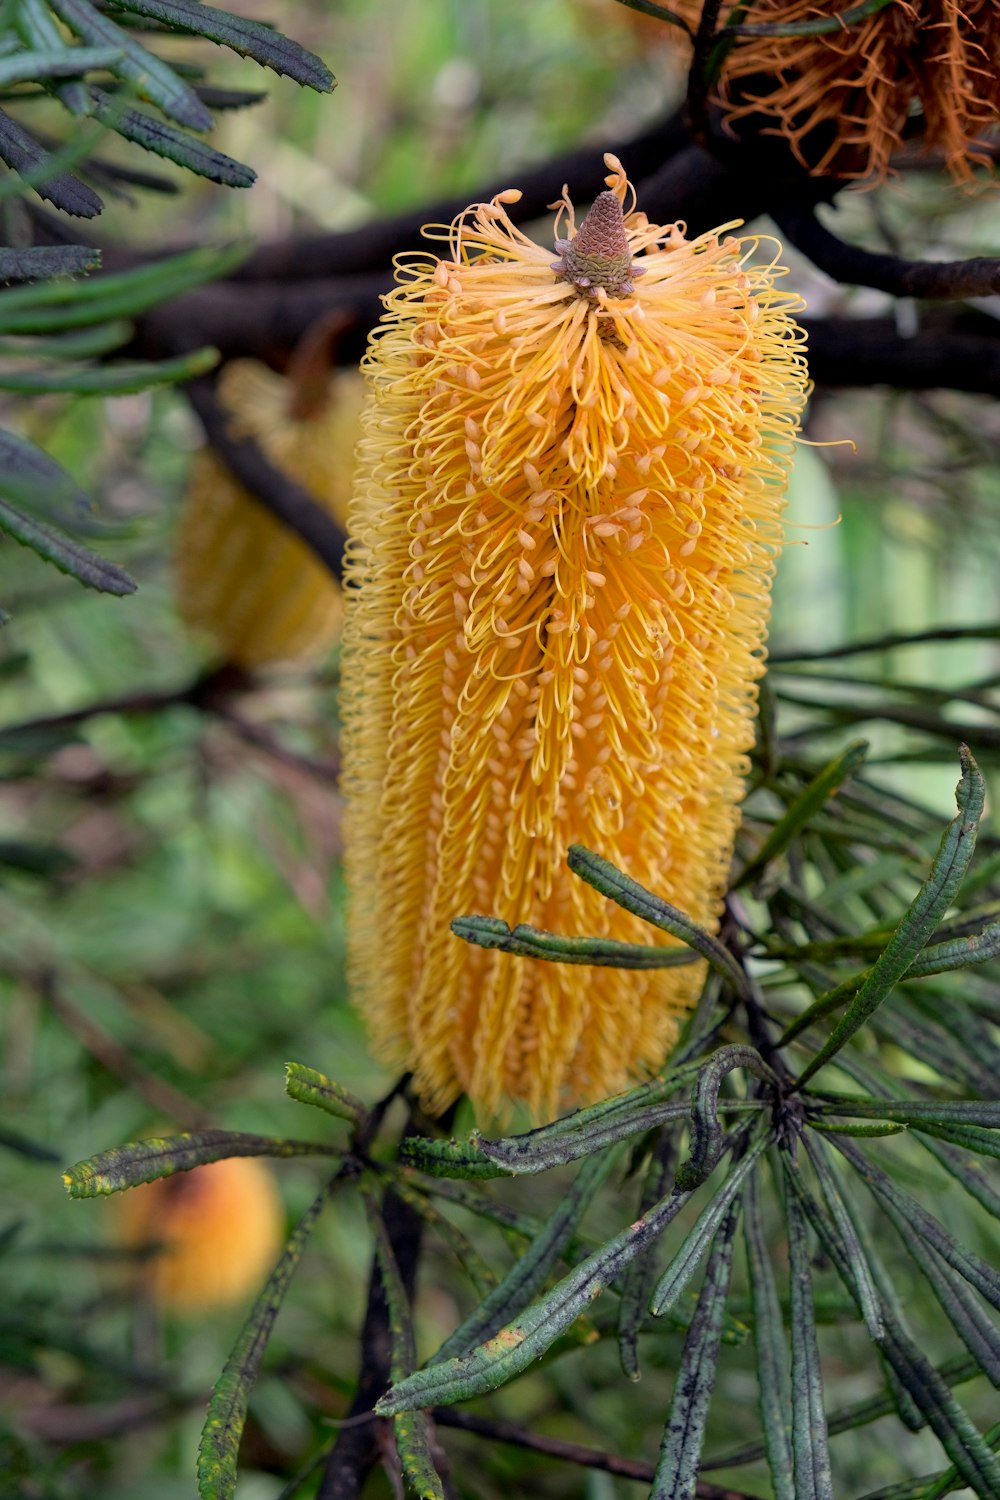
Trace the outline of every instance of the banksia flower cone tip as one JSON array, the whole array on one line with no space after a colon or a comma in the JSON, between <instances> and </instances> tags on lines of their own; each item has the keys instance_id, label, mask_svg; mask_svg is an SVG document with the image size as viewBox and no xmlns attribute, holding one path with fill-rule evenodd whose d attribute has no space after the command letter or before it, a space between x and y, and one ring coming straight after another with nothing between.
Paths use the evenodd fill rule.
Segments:
<instances>
[{"instance_id":1,"label":"banksia flower cone tip","mask_svg":"<svg viewBox=\"0 0 1000 1500\"><path fill-rule=\"evenodd\" d=\"M653 225L634 208L620 163L608 156L609 185L576 233L568 199L557 205L555 253L528 240L506 216L509 191L428 235L448 241L448 255L404 257L364 365L369 387L351 516L343 672L351 984L383 1057L410 1070L428 1107L439 1110L464 1090L486 1116L523 1100L536 1117L609 1093L660 1066L703 979L700 966L637 973L546 964L467 947L448 931L451 919L474 911L567 934L598 934L646 944L662 937L567 872L567 846L582 842L711 927L717 924L753 723L786 474L807 384L802 335L790 315L799 301L774 287L780 267L755 262L759 241Z\"/></svg>"}]
</instances>

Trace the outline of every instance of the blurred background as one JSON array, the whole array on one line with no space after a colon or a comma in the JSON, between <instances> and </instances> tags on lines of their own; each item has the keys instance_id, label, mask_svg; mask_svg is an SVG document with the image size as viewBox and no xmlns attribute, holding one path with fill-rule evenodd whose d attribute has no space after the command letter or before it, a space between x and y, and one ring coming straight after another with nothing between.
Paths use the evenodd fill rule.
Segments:
<instances>
[{"instance_id":1,"label":"blurred background","mask_svg":"<svg viewBox=\"0 0 1000 1500\"><path fill-rule=\"evenodd\" d=\"M50 450L97 500L90 537L139 581L139 593L123 601L90 594L10 543L0 548L0 599L12 617L1 633L0 962L3 1214L6 1293L0 1313L0 1493L56 1500L177 1500L192 1493L192 1459L205 1399L254 1292L243 1288L234 1304L176 1312L136 1290L136 1259L110 1202L69 1203L59 1166L138 1135L210 1121L249 1131L308 1136L315 1127L281 1092L285 1059L315 1064L370 1102L390 1085L367 1054L363 1026L344 995L337 753L337 641L316 663L272 666L213 700L192 701L192 686L215 661L210 640L177 612L177 528L185 493L198 482L202 433L181 395L160 390L112 400L45 397L5 417ZM104 237L148 247L343 228L519 172L570 146L636 131L681 98L684 70L667 34L609 0L338 0L335 5L298 0L281 14L283 29L326 59L340 81L333 97L311 94L222 52L213 64L215 82L269 91L256 107L222 116L212 143L257 168L257 185L238 193L175 174L181 192L108 205ZM771 650L777 655L997 619L1000 537L1000 408L983 396L817 391L788 496L788 542L776 582ZM889 785L951 817L955 750L921 720L996 727L1000 653L995 639L891 647L775 677L780 729L821 759L848 740L865 702L907 710L865 727ZM319 1447L350 1383L370 1248L359 1205L345 1198L325 1218L282 1317L253 1403L239 1496L247 1500L290 1494L274 1471ZM964 196L929 170L841 200L840 231L860 243L934 257L985 254L1000 242L998 195ZM542 1423L555 1388L562 1434L587 1440L597 1403L610 1447L645 1454L649 1411L663 1411L676 1335L655 1352L640 1395L615 1380L595 1395L602 1364L550 1368L550 1387L521 1381L495 1405L501 1413ZM908 309L875 292L842 289L790 253L791 279L814 311ZM532 1494L608 1497L638 1492L624 1480L575 1475L532 1459ZM430 1343L455 1322L455 1295L431 1262L417 1309ZM526 1462L515 1449L488 1448L477 1494L519 1493ZM292 1160L277 1173L288 1223L304 1210L315 1190L316 1167ZM881 1461L878 1425L855 1437L857 1482L876 1483ZM849 1402L866 1388L845 1364L834 1393ZM730 1437L755 1430L751 1406L728 1413ZM268 20L272 0L242 0L243 13ZM936 1462L909 1434L914 1466ZM188 43L168 37L163 53L183 58ZM542 1212L550 1183L532 1186Z\"/></svg>"}]
</instances>

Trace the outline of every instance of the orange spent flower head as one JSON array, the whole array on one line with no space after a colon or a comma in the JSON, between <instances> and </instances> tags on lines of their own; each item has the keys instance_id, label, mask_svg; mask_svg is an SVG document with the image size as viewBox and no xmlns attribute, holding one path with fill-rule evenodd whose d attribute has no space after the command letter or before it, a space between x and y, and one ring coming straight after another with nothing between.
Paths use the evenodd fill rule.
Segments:
<instances>
[{"instance_id":1,"label":"orange spent flower head","mask_svg":"<svg viewBox=\"0 0 1000 1500\"><path fill-rule=\"evenodd\" d=\"M440 1110L464 1090L486 1116L522 1100L537 1118L614 1091L660 1066L703 981L701 966L638 973L540 963L468 947L448 931L453 917L474 912L552 930L649 943L662 937L568 873L565 852L576 841L609 858L704 924L717 925L754 721L783 495L807 380L797 298L775 288L781 267L753 260L761 242L716 232L688 241L681 225L659 227L625 204L631 191L619 162L608 155L609 184L577 232L568 199L558 204L556 254L525 237L504 211L520 194L507 191L428 235L447 240L449 254L404 257L362 368L370 384L349 523L342 708L351 984L380 1053L393 1066L410 1069L429 1109Z\"/></svg>"},{"instance_id":2,"label":"orange spent flower head","mask_svg":"<svg viewBox=\"0 0 1000 1500\"><path fill-rule=\"evenodd\" d=\"M975 164L988 165L992 159L981 136L1000 120L1000 7L996 0L889 0L888 4L857 21L819 35L740 37L724 59L720 92L728 121L760 114L777 120L773 132L786 136L799 160L815 174L881 180L889 173L891 154L900 148L916 108L922 113L922 145L940 150L955 181L971 183ZM845 7L815 0L755 0L741 21L778 27L829 18ZM702 12L702 0L675 0L674 8L694 29Z\"/></svg>"},{"instance_id":3,"label":"orange spent flower head","mask_svg":"<svg viewBox=\"0 0 1000 1500\"><path fill-rule=\"evenodd\" d=\"M283 1242L284 1212L272 1172L256 1158L229 1158L142 1185L123 1194L118 1204L118 1239L129 1249L161 1244L163 1248L142 1264L137 1273L160 1308L188 1315L237 1303L259 1291L277 1259Z\"/></svg>"},{"instance_id":4,"label":"orange spent flower head","mask_svg":"<svg viewBox=\"0 0 1000 1500\"><path fill-rule=\"evenodd\" d=\"M320 658L332 645L340 629L343 611L339 587L307 545L269 514L208 449L195 458L174 546L178 610L187 625L210 640L217 658L252 670L285 661L306 664ZM336 375L326 404L302 421L289 414L296 388L289 381L252 360L230 362L220 378L220 397L232 415L232 429L255 438L270 460L298 482L343 524L353 478L353 457L364 382L356 372Z\"/></svg>"}]
</instances>

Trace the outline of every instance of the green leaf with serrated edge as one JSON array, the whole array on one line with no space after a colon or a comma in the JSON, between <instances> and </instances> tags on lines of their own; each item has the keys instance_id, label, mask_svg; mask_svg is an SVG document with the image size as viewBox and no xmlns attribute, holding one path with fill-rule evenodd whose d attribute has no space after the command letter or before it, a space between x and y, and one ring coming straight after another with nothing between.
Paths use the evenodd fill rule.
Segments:
<instances>
[{"instance_id":1,"label":"green leaf with serrated edge","mask_svg":"<svg viewBox=\"0 0 1000 1500\"><path fill-rule=\"evenodd\" d=\"M44 0L17 0L14 10L13 20L27 48L52 54L58 54L68 50L65 37ZM55 93L64 107L77 116L89 114L89 103L86 85L81 81L71 81L56 84Z\"/></svg>"},{"instance_id":2,"label":"green leaf with serrated edge","mask_svg":"<svg viewBox=\"0 0 1000 1500\"><path fill-rule=\"evenodd\" d=\"M687 1120L691 1107L685 1103L660 1102L644 1105L641 1110L617 1112L580 1129L571 1135L565 1132L531 1141L530 1147L524 1146L525 1137L502 1138L491 1141L476 1140L481 1151L509 1171L522 1175L545 1171L589 1155L619 1141L624 1141L668 1120Z\"/></svg>"},{"instance_id":3,"label":"green leaf with serrated edge","mask_svg":"<svg viewBox=\"0 0 1000 1500\"><path fill-rule=\"evenodd\" d=\"M869 1396L827 1414L827 1429L830 1436L868 1425L897 1411L891 1394ZM764 1442L745 1444L710 1457L702 1463L702 1472L733 1468L758 1461L767 1456ZM978 1364L963 1354L942 1363L936 1370L936 1375L949 1386L966 1382L979 1374Z\"/></svg>"},{"instance_id":4,"label":"green leaf with serrated edge","mask_svg":"<svg viewBox=\"0 0 1000 1500\"><path fill-rule=\"evenodd\" d=\"M744 1232L752 1310L760 1411L764 1438L763 1451L766 1456L775 1500L795 1500L790 1420L791 1400L788 1376L788 1355L781 1312L759 1200L760 1174L752 1173L743 1192Z\"/></svg>"},{"instance_id":5,"label":"green leaf with serrated edge","mask_svg":"<svg viewBox=\"0 0 1000 1500\"><path fill-rule=\"evenodd\" d=\"M825 1134L843 1134L860 1138L882 1138L907 1132L909 1126L888 1122L870 1122L864 1123L829 1120L814 1118L810 1120L810 1129Z\"/></svg>"},{"instance_id":6,"label":"green leaf with serrated edge","mask_svg":"<svg viewBox=\"0 0 1000 1500\"><path fill-rule=\"evenodd\" d=\"M666 931L697 952L728 981L739 996L748 999L749 991L746 977L736 959L712 936L689 917L620 871L611 863L580 845L574 844L568 847L567 862L570 870L611 900L661 930Z\"/></svg>"},{"instance_id":7,"label":"green leaf with serrated edge","mask_svg":"<svg viewBox=\"0 0 1000 1500\"><path fill-rule=\"evenodd\" d=\"M925 1475L915 1480L883 1487L876 1491L868 1492L858 1500L940 1500L965 1486L956 1468L952 1466L933 1475ZM1000 1421L984 1433L984 1440L994 1451L1000 1446Z\"/></svg>"},{"instance_id":8,"label":"green leaf with serrated edge","mask_svg":"<svg viewBox=\"0 0 1000 1500\"><path fill-rule=\"evenodd\" d=\"M972 1126L940 1126L926 1122L918 1122L910 1128L924 1136L929 1135L977 1154L1000 1159L1000 1138L996 1133ZM921 1144L927 1146L927 1142L921 1139Z\"/></svg>"},{"instance_id":9,"label":"green leaf with serrated edge","mask_svg":"<svg viewBox=\"0 0 1000 1500\"><path fill-rule=\"evenodd\" d=\"M922 949L956 895L975 848L977 830L985 799L985 783L966 745L960 749L962 772L956 795L959 814L946 831L928 877L890 941L833 1032L796 1081L800 1088L867 1022Z\"/></svg>"},{"instance_id":10,"label":"green leaf with serrated edge","mask_svg":"<svg viewBox=\"0 0 1000 1500\"><path fill-rule=\"evenodd\" d=\"M29 340L18 338L0 338L0 357L27 357L60 360L93 358L106 354L129 340L133 331L132 325L123 319L115 322L68 334L63 337L53 336Z\"/></svg>"},{"instance_id":11,"label":"green leaf with serrated edge","mask_svg":"<svg viewBox=\"0 0 1000 1500\"><path fill-rule=\"evenodd\" d=\"M562 1196L543 1229L526 1248L496 1289L448 1337L429 1363L433 1367L453 1358L464 1355L496 1334L504 1325L517 1317L548 1280L585 1213L619 1156L618 1152L608 1151L589 1159L579 1171L570 1190Z\"/></svg>"},{"instance_id":12,"label":"green leaf with serrated edge","mask_svg":"<svg viewBox=\"0 0 1000 1500\"><path fill-rule=\"evenodd\" d=\"M426 1226L436 1234L453 1253L465 1272L480 1299L485 1298L498 1285L499 1279L465 1233L436 1208L429 1195L416 1189L401 1173L392 1177L393 1192L420 1216Z\"/></svg>"},{"instance_id":13,"label":"green leaf with serrated edge","mask_svg":"<svg viewBox=\"0 0 1000 1500\"><path fill-rule=\"evenodd\" d=\"M880 1297L835 1175L821 1143L811 1138L810 1131L803 1132L802 1141L820 1186L824 1202L836 1227L841 1242L854 1270L855 1286L858 1303L869 1334L873 1341L878 1342L884 1334L883 1314Z\"/></svg>"},{"instance_id":14,"label":"green leaf with serrated edge","mask_svg":"<svg viewBox=\"0 0 1000 1500\"><path fill-rule=\"evenodd\" d=\"M166 1137L153 1137L114 1148L74 1165L62 1175L71 1197L81 1199L106 1195L222 1159L241 1156L289 1157L303 1155L337 1155L326 1143L277 1138L213 1128Z\"/></svg>"},{"instance_id":15,"label":"green leaf with serrated edge","mask_svg":"<svg viewBox=\"0 0 1000 1500\"><path fill-rule=\"evenodd\" d=\"M952 939L926 948L913 960L904 977L907 981L965 968L989 961L1000 956L1000 922L994 922L972 937ZM778 1044L784 1046L808 1027L845 1004L856 994L868 977L870 970L865 969L841 982L811 1003L783 1032Z\"/></svg>"},{"instance_id":16,"label":"green leaf with serrated edge","mask_svg":"<svg viewBox=\"0 0 1000 1500\"><path fill-rule=\"evenodd\" d=\"M203 131L211 129L213 122L211 113L169 65L151 53L106 15L98 11L85 0L48 0L49 6L81 40L93 45L111 47L121 53L121 58L110 69L115 75L128 81L139 96L156 104L171 118L188 128Z\"/></svg>"},{"instance_id":17,"label":"green leaf with serrated edge","mask_svg":"<svg viewBox=\"0 0 1000 1500\"><path fill-rule=\"evenodd\" d=\"M0 89L20 82L75 77L92 70L107 69L120 60L123 54L120 49L112 47L77 47L65 49L57 54L36 50L25 50L10 58L0 59Z\"/></svg>"},{"instance_id":18,"label":"green leaf with serrated edge","mask_svg":"<svg viewBox=\"0 0 1000 1500\"><path fill-rule=\"evenodd\" d=\"M775 1075L756 1050L743 1044L734 1044L718 1050L699 1071L691 1112L690 1151L688 1159L677 1172L678 1186L693 1188L708 1177L725 1149L725 1135L719 1122L719 1092L724 1078L736 1068L745 1068L761 1081L771 1084L776 1083Z\"/></svg>"},{"instance_id":19,"label":"green leaf with serrated edge","mask_svg":"<svg viewBox=\"0 0 1000 1500\"><path fill-rule=\"evenodd\" d=\"M850 1141L840 1137L831 1137L832 1142L851 1164L882 1206L896 1210L913 1231L969 1282L994 1309L1000 1311L1000 1273L980 1257L959 1244L940 1222L894 1182Z\"/></svg>"},{"instance_id":20,"label":"green leaf with serrated edge","mask_svg":"<svg viewBox=\"0 0 1000 1500\"><path fill-rule=\"evenodd\" d=\"M335 85L335 79L320 58L268 26L192 0L114 0L117 8L155 19L171 28L193 33L226 46L279 74L289 76L297 82L321 92L329 92Z\"/></svg>"},{"instance_id":21,"label":"green leaf with serrated edge","mask_svg":"<svg viewBox=\"0 0 1000 1500\"><path fill-rule=\"evenodd\" d=\"M0 492L37 510L43 498L47 506L84 513L90 509L89 498L76 482L49 454L21 435L0 428Z\"/></svg>"},{"instance_id":22,"label":"green leaf with serrated edge","mask_svg":"<svg viewBox=\"0 0 1000 1500\"><path fill-rule=\"evenodd\" d=\"M91 93L95 116L124 139L209 180L234 188L248 188L256 181L255 170L194 137L141 111L122 106L103 90L92 88Z\"/></svg>"},{"instance_id":23,"label":"green leaf with serrated edge","mask_svg":"<svg viewBox=\"0 0 1000 1500\"><path fill-rule=\"evenodd\" d=\"M99 214L103 207L102 199L86 184L65 169L73 157L83 153L83 142L68 146L56 153L49 153L17 122L0 109L0 157L17 175L1 185L0 199L19 195L26 185L62 211L77 217L91 218Z\"/></svg>"},{"instance_id":24,"label":"green leaf with serrated edge","mask_svg":"<svg viewBox=\"0 0 1000 1500\"><path fill-rule=\"evenodd\" d=\"M861 1315L861 1303L852 1264L835 1225L820 1203L805 1188L797 1161L793 1164L783 1154L781 1164L787 1182L798 1195L800 1203L841 1280ZM858 1215L852 1211L852 1203L847 1199L844 1203L852 1222L855 1236L861 1245L870 1274L882 1303L883 1320L892 1317L899 1328L904 1326L901 1302L893 1281L886 1271ZM879 1345L884 1377L897 1415L910 1430L919 1431L926 1423L926 1418L900 1380L883 1347Z\"/></svg>"},{"instance_id":25,"label":"green leaf with serrated edge","mask_svg":"<svg viewBox=\"0 0 1000 1500\"><path fill-rule=\"evenodd\" d=\"M992 1321L983 1317L981 1306L963 1278L918 1239L909 1232L905 1219L887 1205L884 1211L897 1230L908 1253L923 1275L936 1299L958 1336L976 1360L981 1370L996 1388L1000 1389L1000 1335Z\"/></svg>"},{"instance_id":26,"label":"green leaf with serrated edge","mask_svg":"<svg viewBox=\"0 0 1000 1500\"><path fill-rule=\"evenodd\" d=\"M26 370L11 372L0 371L0 390L23 394L61 393L112 396L134 393L164 384L174 384L192 379L211 370L218 364L219 352L213 348L203 348L185 355L162 361L84 369Z\"/></svg>"},{"instance_id":27,"label":"green leaf with serrated edge","mask_svg":"<svg viewBox=\"0 0 1000 1500\"><path fill-rule=\"evenodd\" d=\"M786 1197L791 1304L790 1327L792 1351L791 1370L791 1404L794 1489L796 1500L833 1500L833 1493L819 1352L813 1311L810 1260L805 1219L797 1197L791 1194Z\"/></svg>"},{"instance_id":28,"label":"green leaf with serrated edge","mask_svg":"<svg viewBox=\"0 0 1000 1500\"><path fill-rule=\"evenodd\" d=\"M500 919L476 916L462 916L452 920L449 927L454 935L474 945L511 954L550 962L610 967L634 970L648 970L689 965L700 960L691 948L668 948L626 943L606 938L577 936L565 937L523 924L511 928Z\"/></svg>"},{"instance_id":29,"label":"green leaf with serrated edge","mask_svg":"<svg viewBox=\"0 0 1000 1500\"><path fill-rule=\"evenodd\" d=\"M816 775L794 800L773 828L758 851L738 875L734 883L735 888L741 888L763 871L770 862L784 852L799 832L813 821L816 814L838 790L844 781L860 768L868 752L868 741L860 740L851 744Z\"/></svg>"},{"instance_id":30,"label":"green leaf with serrated edge","mask_svg":"<svg viewBox=\"0 0 1000 1500\"><path fill-rule=\"evenodd\" d=\"M645 1317L656 1276L656 1264L651 1253L634 1259L622 1276L617 1329L620 1359L623 1371L631 1380L637 1381L641 1375L638 1357L638 1334ZM661 1129L655 1142L644 1182L639 1208L640 1217L662 1196L667 1183L672 1178L675 1159L674 1143L667 1132Z\"/></svg>"},{"instance_id":31,"label":"green leaf with serrated edge","mask_svg":"<svg viewBox=\"0 0 1000 1500\"><path fill-rule=\"evenodd\" d=\"M511 1175L508 1170L496 1164L474 1147L454 1141L436 1140L413 1136L404 1138L399 1147L399 1159L402 1164L415 1167L431 1176L476 1179L487 1179Z\"/></svg>"},{"instance_id":32,"label":"green leaf with serrated edge","mask_svg":"<svg viewBox=\"0 0 1000 1500\"><path fill-rule=\"evenodd\" d=\"M674 1191L640 1219L577 1266L540 1301L482 1345L464 1355L419 1371L388 1392L376 1405L377 1413L386 1415L434 1404L448 1404L497 1388L521 1372L552 1344L622 1271L659 1236L691 1196Z\"/></svg>"},{"instance_id":33,"label":"green leaf with serrated edge","mask_svg":"<svg viewBox=\"0 0 1000 1500\"><path fill-rule=\"evenodd\" d=\"M97 276L80 282L55 281L7 290L0 299L0 334L56 333L138 314L159 303L229 273L245 259L249 249L245 243L220 247L200 247L128 271Z\"/></svg>"},{"instance_id":34,"label":"green leaf with serrated edge","mask_svg":"<svg viewBox=\"0 0 1000 1500\"><path fill-rule=\"evenodd\" d=\"M721 1343L721 1326L730 1282L735 1234L739 1217L739 1202L733 1202L719 1227L713 1245L701 1291L678 1368L671 1407L664 1433L650 1500L695 1500L699 1466Z\"/></svg>"},{"instance_id":35,"label":"green leaf with serrated edge","mask_svg":"<svg viewBox=\"0 0 1000 1500\"><path fill-rule=\"evenodd\" d=\"M362 1101L321 1072L296 1062L289 1062L286 1066L286 1094L299 1102L317 1107L332 1115L356 1124L366 1117L367 1111Z\"/></svg>"},{"instance_id":36,"label":"green leaf with serrated edge","mask_svg":"<svg viewBox=\"0 0 1000 1500\"><path fill-rule=\"evenodd\" d=\"M861 1116L913 1125L925 1122L936 1125L975 1125L985 1129L1000 1129L1000 1101L980 1100L923 1099L919 1100L875 1099L834 1094L828 1090L810 1098L810 1109L825 1115Z\"/></svg>"},{"instance_id":37,"label":"green leaf with serrated edge","mask_svg":"<svg viewBox=\"0 0 1000 1500\"><path fill-rule=\"evenodd\" d=\"M58 245L54 246L35 246L22 249L0 249L0 282L44 279L64 275L77 275L94 269L100 265L101 253L97 248L79 245Z\"/></svg>"},{"instance_id":38,"label":"green leaf with serrated edge","mask_svg":"<svg viewBox=\"0 0 1000 1500\"><path fill-rule=\"evenodd\" d=\"M894 1386L897 1408L903 1416L906 1408L899 1404L899 1391L903 1391L922 1421L929 1425L967 1483L980 1495L992 1496L1000 1494L1000 1465L938 1371L933 1367L907 1333L902 1317L885 1297L892 1282L883 1272L880 1276L878 1260L870 1245L865 1244L865 1253L883 1298L885 1334L879 1345L899 1389ZM787 1178L809 1217L826 1252L846 1287L856 1296L853 1268L833 1227L804 1190L793 1167L785 1160ZM864 1244L857 1219L854 1226ZM910 1428L917 1425L907 1418Z\"/></svg>"},{"instance_id":39,"label":"green leaf with serrated edge","mask_svg":"<svg viewBox=\"0 0 1000 1500\"><path fill-rule=\"evenodd\" d=\"M383 1166L383 1171L391 1171L394 1177L399 1177L416 1191L433 1199L439 1198L456 1204L488 1222L494 1223L512 1236L519 1236L526 1240L532 1239L543 1228L543 1221L535 1216L520 1212L492 1198L486 1190L474 1187L469 1182L436 1178L428 1181L409 1167L393 1168Z\"/></svg>"},{"instance_id":40,"label":"green leaf with serrated edge","mask_svg":"<svg viewBox=\"0 0 1000 1500\"><path fill-rule=\"evenodd\" d=\"M198 1494L201 1500L231 1500L235 1490L239 1447L247 1412L250 1392L256 1379L273 1326L309 1236L339 1179L334 1178L316 1197L294 1231L273 1272L244 1325L212 1393L199 1445L197 1467Z\"/></svg>"},{"instance_id":41,"label":"green leaf with serrated edge","mask_svg":"<svg viewBox=\"0 0 1000 1500\"><path fill-rule=\"evenodd\" d=\"M768 1136L761 1136L731 1170L724 1184L715 1197L702 1212L657 1283L650 1302L650 1313L659 1317L685 1289L718 1229L720 1223L762 1154L771 1142Z\"/></svg>"},{"instance_id":42,"label":"green leaf with serrated edge","mask_svg":"<svg viewBox=\"0 0 1000 1500\"><path fill-rule=\"evenodd\" d=\"M546 1125L512 1137L503 1138L502 1158L512 1162L524 1155L525 1159L534 1157L536 1144L564 1135L574 1135L584 1128L609 1119L616 1114L624 1115L644 1106L663 1100L696 1077L701 1063L688 1063L584 1108L575 1110ZM500 1145L500 1140L488 1141L476 1136L484 1149L492 1150Z\"/></svg>"},{"instance_id":43,"label":"green leaf with serrated edge","mask_svg":"<svg viewBox=\"0 0 1000 1500\"><path fill-rule=\"evenodd\" d=\"M4 499L0 497L0 530L85 586L121 597L135 592L136 584L126 572L54 528L26 515ZM10 476L0 470L0 496L10 483Z\"/></svg>"},{"instance_id":44,"label":"green leaf with serrated edge","mask_svg":"<svg viewBox=\"0 0 1000 1500\"><path fill-rule=\"evenodd\" d=\"M389 1333L389 1373L393 1382L399 1382L411 1373L416 1362L416 1349L410 1305L379 1204L371 1192L363 1187L362 1194L367 1217L374 1236L376 1257L386 1308ZM409 1486L427 1500L444 1500L444 1491L431 1454L429 1419L425 1411L415 1411L394 1417L393 1429L398 1458Z\"/></svg>"}]
</instances>

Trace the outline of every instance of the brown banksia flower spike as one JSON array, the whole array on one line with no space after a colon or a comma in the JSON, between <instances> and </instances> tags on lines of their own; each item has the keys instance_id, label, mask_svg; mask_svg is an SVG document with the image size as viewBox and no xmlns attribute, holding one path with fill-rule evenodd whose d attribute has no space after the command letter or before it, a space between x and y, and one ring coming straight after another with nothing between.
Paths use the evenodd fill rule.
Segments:
<instances>
[{"instance_id":1,"label":"brown banksia flower spike","mask_svg":"<svg viewBox=\"0 0 1000 1500\"><path fill-rule=\"evenodd\" d=\"M306 544L275 519L242 486L209 449L194 460L175 541L175 576L178 611L187 626L207 640L218 659L251 670L279 663L309 664L323 656L339 634L343 611L339 587ZM231 415L233 428L255 438L269 460L301 483L343 525L353 477L353 460L363 383L358 373L343 372L331 379L328 399L302 420L290 415L296 391L289 381L251 360L229 363L220 378L220 397Z\"/></svg>"},{"instance_id":2,"label":"brown banksia flower spike","mask_svg":"<svg viewBox=\"0 0 1000 1500\"><path fill-rule=\"evenodd\" d=\"M984 137L1000 121L1000 4L995 0L890 0L870 13L817 34L737 36L723 63L719 96L728 122L755 116L773 119L773 131L785 136L799 160L813 173L881 181L891 170L890 158L915 130L927 150L938 150L955 181L971 184L975 167L989 165L992 159ZM812 0L756 0L740 19L749 24L779 28L832 20L844 7ZM675 0L673 8L693 29L701 15L701 0Z\"/></svg>"},{"instance_id":3,"label":"brown banksia flower spike","mask_svg":"<svg viewBox=\"0 0 1000 1500\"><path fill-rule=\"evenodd\" d=\"M807 386L803 336L792 317L799 299L778 289L781 268L757 238L736 239L724 229L688 240L681 225L654 226L637 209L620 163L608 156L609 187L577 230L568 198L556 205L557 259L511 223L506 192L426 235L446 242L445 253L404 256L362 368L369 383L349 525L342 701L351 986L381 1056L394 1067L410 1069L426 1106L438 1111L465 1090L485 1117L523 1101L536 1118L607 1094L660 1067L703 980L700 966L637 972L546 964L467 946L448 930L453 918L474 912L555 931L649 943L663 938L568 872L566 850L575 842L595 850L709 927L717 926L750 744L787 473Z\"/></svg>"}]
</instances>

